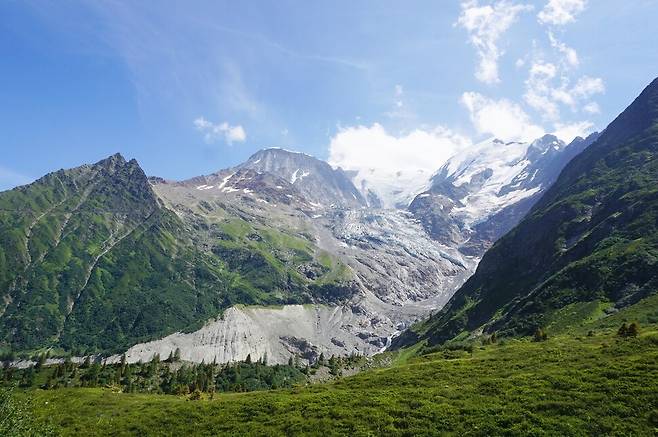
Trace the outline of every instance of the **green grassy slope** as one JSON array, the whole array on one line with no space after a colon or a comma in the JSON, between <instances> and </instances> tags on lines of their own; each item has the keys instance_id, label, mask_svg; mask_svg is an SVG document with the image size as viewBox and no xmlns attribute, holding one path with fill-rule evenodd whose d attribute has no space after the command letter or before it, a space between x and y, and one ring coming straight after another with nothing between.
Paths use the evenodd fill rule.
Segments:
<instances>
[{"instance_id":1,"label":"green grassy slope","mask_svg":"<svg viewBox=\"0 0 658 437\"><path fill-rule=\"evenodd\" d=\"M41 417L54 419L55 425L66 435L128 435L132 433L159 435L213 435L221 432L254 435L280 435L292 433L365 435L370 433L416 435L425 433L448 432L482 435L502 434L525 435L530 433L560 435L604 434L651 435L658 423L657 383L658 365L658 334L654 331L639 338L617 341L609 337L575 339L559 337L544 343L517 342L476 351L473 356L447 360L440 356L427 356L415 362L395 368L370 372L335 383L304 389L263 393L220 395L213 401L193 401L165 396L119 394L97 389L71 389L36 393L36 403Z\"/></svg>"},{"instance_id":2,"label":"green grassy slope","mask_svg":"<svg viewBox=\"0 0 658 437\"><path fill-rule=\"evenodd\" d=\"M204 223L200 231L163 206L136 161L127 162L118 154L94 164L52 173L29 185L0 193L0 351L26 352L55 347L55 353L89 354L121 352L136 343L162 337L177 331L197 329L207 320L220 315L222 310L236 304L276 304L322 302L340 299L351 276L340 273L340 265L321 266L324 256L308 241L265 227L257 229L239 219L230 219L222 223ZM300 265L319 265L317 276L300 274Z\"/></svg>"},{"instance_id":3,"label":"green grassy slope","mask_svg":"<svg viewBox=\"0 0 658 437\"><path fill-rule=\"evenodd\" d=\"M623 308L658 291L658 78L603 132L597 141L568 164L558 179L520 224L497 242L484 256L476 272L456 294L441 312L422 326L400 338L397 345L410 344L422 337L435 344L463 336L484 327L485 332L497 331L503 334L529 334L539 327L547 327L563 308L571 305L597 301L609 310Z\"/></svg>"},{"instance_id":4,"label":"green grassy slope","mask_svg":"<svg viewBox=\"0 0 658 437\"><path fill-rule=\"evenodd\" d=\"M616 336L617 324L631 316L644 320L654 317L658 301L635 305L619 313L537 343L524 339L505 340L493 345L475 346L471 352L464 350L441 350L432 354L415 357L402 350L400 364L384 369L372 370L331 383L278 391L216 395L214 400L191 401L181 397L114 393L104 389L65 389L33 392L35 412L40 421L49 422L64 435L219 435L435 435L441 433L453 435L655 435L658 428L658 324L643 325L638 338L620 338ZM582 330L593 331L591 336L581 334Z\"/></svg>"}]
</instances>

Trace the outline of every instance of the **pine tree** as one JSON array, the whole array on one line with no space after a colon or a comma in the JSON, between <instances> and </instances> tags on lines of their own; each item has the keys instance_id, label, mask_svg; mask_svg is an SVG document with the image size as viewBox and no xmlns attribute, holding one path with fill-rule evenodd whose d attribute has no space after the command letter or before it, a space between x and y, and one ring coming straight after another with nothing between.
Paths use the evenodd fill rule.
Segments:
<instances>
[{"instance_id":1,"label":"pine tree","mask_svg":"<svg viewBox=\"0 0 658 437\"><path fill-rule=\"evenodd\" d=\"M44 355L43 353L38 356L37 362L35 366L35 369L38 371L42 368L45 363L46 359L45 353Z\"/></svg>"},{"instance_id":2,"label":"pine tree","mask_svg":"<svg viewBox=\"0 0 658 437\"><path fill-rule=\"evenodd\" d=\"M534 335L534 341L537 342L546 341L547 339L547 335L541 328L537 328L537 329Z\"/></svg>"},{"instance_id":3,"label":"pine tree","mask_svg":"<svg viewBox=\"0 0 658 437\"><path fill-rule=\"evenodd\" d=\"M246 365L247 364L251 364L252 363L251 356L252 355L248 354L245 360Z\"/></svg>"},{"instance_id":4,"label":"pine tree","mask_svg":"<svg viewBox=\"0 0 658 437\"><path fill-rule=\"evenodd\" d=\"M174 361L178 362L179 361L181 360L181 353L180 348L177 347L174 354Z\"/></svg>"},{"instance_id":5,"label":"pine tree","mask_svg":"<svg viewBox=\"0 0 658 437\"><path fill-rule=\"evenodd\" d=\"M617 332L617 336L622 337L626 337L628 332L628 328L625 322L620 327Z\"/></svg>"},{"instance_id":6,"label":"pine tree","mask_svg":"<svg viewBox=\"0 0 658 437\"><path fill-rule=\"evenodd\" d=\"M626 335L629 337L637 337L637 336L639 333L639 327L638 323L634 322L628 326L628 327Z\"/></svg>"},{"instance_id":7,"label":"pine tree","mask_svg":"<svg viewBox=\"0 0 658 437\"><path fill-rule=\"evenodd\" d=\"M332 355L329 360L329 364L330 372L333 375L338 376L339 372L339 370L338 361L334 355Z\"/></svg>"}]
</instances>

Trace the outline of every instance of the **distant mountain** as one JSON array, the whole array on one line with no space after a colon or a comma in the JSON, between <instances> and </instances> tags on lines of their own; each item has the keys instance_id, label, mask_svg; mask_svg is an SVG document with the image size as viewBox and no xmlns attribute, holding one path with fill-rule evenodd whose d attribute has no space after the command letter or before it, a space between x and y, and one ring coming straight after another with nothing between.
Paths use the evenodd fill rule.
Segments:
<instances>
[{"instance_id":1,"label":"distant mountain","mask_svg":"<svg viewBox=\"0 0 658 437\"><path fill-rule=\"evenodd\" d=\"M320 353L342 355L353 353L374 353L385 347L392 334L436 308L442 306L474 270L475 260L465 257L455 249L432 240L409 212L401 210L383 210L365 206L358 195L352 196L354 187L341 171L332 169L325 163L307 155L275 149L267 149L254 155L242 165L185 181L175 182L151 177L153 189L166 208L174 212L191 229L198 246L208 247L232 268L242 273L245 280L266 287L271 277L258 263L262 259L279 261L282 271L306 277L313 295L305 302L324 305L284 306L279 309L235 307L218 320L211 321L201 330L184 334L173 334L160 340L135 345L127 354L130 360L147 359L155 353L167 354L170 348L180 348L184 357L196 360L217 358L228 361L266 354L272 362L286 362L292 353L311 359Z\"/></svg>"},{"instance_id":2,"label":"distant mountain","mask_svg":"<svg viewBox=\"0 0 658 437\"><path fill-rule=\"evenodd\" d=\"M356 207L366 206L367 202L342 169L335 169L325 162L303 153L289 151L277 148L268 148L260 151L251 156L246 162L238 166L237 169L249 169L261 173L268 173L279 177L285 180L293 186L308 200L316 204L327 207L331 206Z\"/></svg>"},{"instance_id":3,"label":"distant mountain","mask_svg":"<svg viewBox=\"0 0 658 437\"><path fill-rule=\"evenodd\" d=\"M27 186L0 193L0 295L0 347L26 352L47 347L80 353L91 352L113 353L129 349L129 360L150 359L155 352L166 356L174 346L188 359L233 361L266 354L275 362L285 362L293 354L311 359L320 354L375 353L385 347L396 333L444 304L472 273L484 248L520 219L540 193L550 185L566 161L586 147L592 138L566 146L552 136L527 144L489 142L450 160L433 178L431 188L415 198L409 212L405 201L390 209L374 191L363 195L349 174L309 155L278 149L263 149L238 166L182 181L146 177L136 161L116 155L92 165L52 173ZM428 176L401 174L390 179L388 203L418 190L414 183ZM282 305L276 310L265 305Z\"/></svg>"},{"instance_id":4,"label":"distant mountain","mask_svg":"<svg viewBox=\"0 0 658 437\"><path fill-rule=\"evenodd\" d=\"M471 333L497 331L501 334L531 334L536 328L559 329L558 323L579 323L630 305L658 291L658 79L655 79L625 111L614 120L595 142L566 166L555 183L544 194L521 223L501 239L485 254L476 272L435 317L401 337L397 345L425 339L434 344Z\"/></svg>"},{"instance_id":5,"label":"distant mountain","mask_svg":"<svg viewBox=\"0 0 658 437\"><path fill-rule=\"evenodd\" d=\"M417 195L409 207L432 237L444 243L460 247L464 253L480 257L488 247L517 223L546 189L550 187L566 164L595 140L599 134L592 134L587 139L577 138L568 145L552 135L547 135L530 143L506 142L496 139L484 141L471 147L448 160L432 178L429 190Z\"/></svg>"},{"instance_id":6,"label":"distant mountain","mask_svg":"<svg viewBox=\"0 0 658 437\"><path fill-rule=\"evenodd\" d=\"M269 148L256 154L241 166L178 182L156 177L147 178L137 163L116 155L92 165L54 172L29 185L0 193L0 291L3 298L0 314L0 347L24 352L50 347L75 353L118 352L136 345L135 359L149 359L154 350L138 344L189 331L193 340L203 323L218 323L217 342L181 344L183 357L218 356L229 361L264 352L284 363L291 354L312 357L322 352L334 354L373 353L381 349L395 331L445 302L475 267L457 251L432 241L407 212L364 209L366 203L344 172L307 155ZM265 331L276 336L243 341L258 326L244 318L248 314L260 321L270 304L284 305L281 312L272 312L281 330ZM301 331L288 329L297 304L310 304L301 308L305 322L298 320ZM261 305L252 311L242 310L238 305ZM337 314L343 314L344 322L338 324Z\"/></svg>"}]
</instances>

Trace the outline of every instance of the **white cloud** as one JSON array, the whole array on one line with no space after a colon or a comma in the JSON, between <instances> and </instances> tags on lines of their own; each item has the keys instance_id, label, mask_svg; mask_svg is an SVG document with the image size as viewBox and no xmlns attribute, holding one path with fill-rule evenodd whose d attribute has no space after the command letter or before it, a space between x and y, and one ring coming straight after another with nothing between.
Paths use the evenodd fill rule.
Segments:
<instances>
[{"instance_id":1,"label":"white cloud","mask_svg":"<svg viewBox=\"0 0 658 437\"><path fill-rule=\"evenodd\" d=\"M387 132L381 124L375 123L371 126L359 126L343 128L332 138L329 148L330 155L329 162L346 170L356 170L366 168L375 168L395 170L406 169L426 169L434 171L449 157L461 148L470 144L470 140L447 129L440 127L430 130L416 129L410 132L396 136Z\"/></svg>"},{"instance_id":2,"label":"white cloud","mask_svg":"<svg viewBox=\"0 0 658 437\"><path fill-rule=\"evenodd\" d=\"M539 12L538 17L540 23L552 25L564 25L575 21L577 15L584 11L587 1L585 0L549 0L543 9Z\"/></svg>"},{"instance_id":3,"label":"white cloud","mask_svg":"<svg viewBox=\"0 0 658 437\"><path fill-rule=\"evenodd\" d=\"M541 112L544 118L554 120L559 118L559 110L558 106L551 98L551 88L550 83L556 77L557 71L557 67L553 64L539 61L532 64L529 71L529 76L525 83L526 87L526 91L524 95L524 99L527 104L534 109Z\"/></svg>"},{"instance_id":4,"label":"white cloud","mask_svg":"<svg viewBox=\"0 0 658 437\"><path fill-rule=\"evenodd\" d=\"M529 141L537 138L544 134L544 129L533 123L527 113L517 104L507 99L493 100L475 92L467 92L462 95L461 102L469 110L471 120L479 134L490 134L504 141L518 140Z\"/></svg>"},{"instance_id":5,"label":"white cloud","mask_svg":"<svg viewBox=\"0 0 658 437\"><path fill-rule=\"evenodd\" d=\"M223 138L225 142L231 145L235 142L244 142L246 139L246 133L244 129L241 125L232 126L225 122L217 124L211 122L202 117L200 117L194 120L194 125L197 130L204 133L204 140L209 143L215 142L218 139Z\"/></svg>"},{"instance_id":6,"label":"white cloud","mask_svg":"<svg viewBox=\"0 0 658 437\"><path fill-rule=\"evenodd\" d=\"M387 132L382 125L375 123L370 126L357 126L340 129L331 140L329 147L329 164L355 172L354 182L364 193L370 190L377 194L385 207L407 206L416 194L425 190L433 173L452 155L471 144L469 139L442 127L431 129L418 129L397 135Z\"/></svg>"},{"instance_id":7,"label":"white cloud","mask_svg":"<svg viewBox=\"0 0 658 437\"><path fill-rule=\"evenodd\" d=\"M585 76L580 78L572 90L572 93L577 96L582 98L586 98L596 94L605 92L605 87L602 78L594 78L587 76Z\"/></svg>"},{"instance_id":8,"label":"white cloud","mask_svg":"<svg viewBox=\"0 0 658 437\"><path fill-rule=\"evenodd\" d=\"M542 61L536 61L530 66L528 78L525 83L526 89L524 96L524 102L540 113L544 119L556 122L560 121L560 105L568 106L572 111L576 111L583 100L587 99L594 95L605 91L603 79L583 76L572 87L566 70L553 64ZM592 114L595 103L591 102L587 105L590 110L582 109Z\"/></svg>"},{"instance_id":9,"label":"white cloud","mask_svg":"<svg viewBox=\"0 0 658 437\"><path fill-rule=\"evenodd\" d=\"M489 84L499 82L498 59L503 55L503 51L498 47L498 40L512 25L516 21L518 14L532 9L531 5L516 4L506 0L498 1L492 4L480 6L478 0L469 0L461 2L462 12L456 23L468 31L470 41L476 48L480 61L475 75L478 80Z\"/></svg>"},{"instance_id":10,"label":"white cloud","mask_svg":"<svg viewBox=\"0 0 658 437\"><path fill-rule=\"evenodd\" d=\"M568 46L564 43L560 41L554 36L553 32L549 31L548 34L551 45L554 48L563 55L566 65L573 68L578 67L580 62L576 50Z\"/></svg>"},{"instance_id":11,"label":"white cloud","mask_svg":"<svg viewBox=\"0 0 658 437\"><path fill-rule=\"evenodd\" d=\"M595 102L590 102L583 107L583 111L590 114L596 114L600 113L600 109L599 105Z\"/></svg>"},{"instance_id":12,"label":"white cloud","mask_svg":"<svg viewBox=\"0 0 658 437\"><path fill-rule=\"evenodd\" d=\"M559 138L567 143L569 143L578 136L585 138L593 129L593 123L586 121L577 122L568 124L555 123L554 130L553 134Z\"/></svg>"},{"instance_id":13,"label":"white cloud","mask_svg":"<svg viewBox=\"0 0 658 437\"><path fill-rule=\"evenodd\" d=\"M404 98L405 92L403 86L399 84L395 84L394 89L393 108L383 114L392 119L404 119L408 120L415 119L416 115L412 108L405 104Z\"/></svg>"}]
</instances>

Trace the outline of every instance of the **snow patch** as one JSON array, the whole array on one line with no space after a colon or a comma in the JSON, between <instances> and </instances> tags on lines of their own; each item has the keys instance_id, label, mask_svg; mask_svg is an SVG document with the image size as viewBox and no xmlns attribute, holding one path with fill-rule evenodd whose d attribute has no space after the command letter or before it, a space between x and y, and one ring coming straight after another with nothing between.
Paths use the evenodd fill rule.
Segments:
<instances>
[{"instance_id":1,"label":"snow patch","mask_svg":"<svg viewBox=\"0 0 658 437\"><path fill-rule=\"evenodd\" d=\"M223 189L231 178L235 175L235 173L231 173L223 179L221 183L218 187L218 189Z\"/></svg>"},{"instance_id":2,"label":"snow patch","mask_svg":"<svg viewBox=\"0 0 658 437\"><path fill-rule=\"evenodd\" d=\"M300 169L296 169L291 176L290 183L293 184L297 181L301 181L302 179L310 174L311 173L307 171L303 171ZM302 172L300 176L299 174L300 170Z\"/></svg>"}]
</instances>

